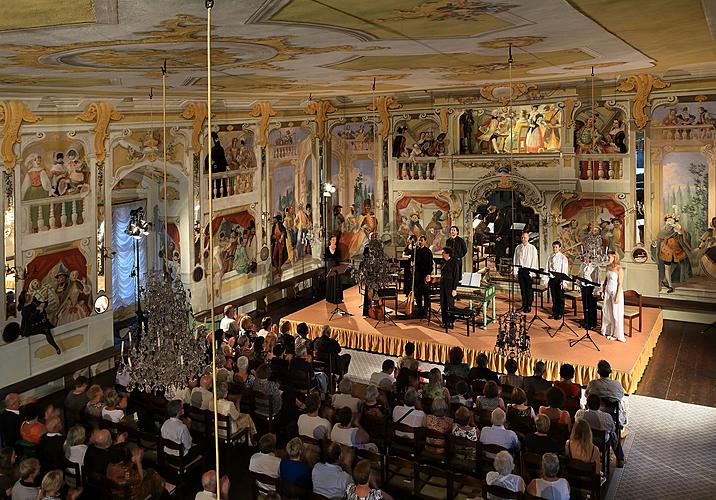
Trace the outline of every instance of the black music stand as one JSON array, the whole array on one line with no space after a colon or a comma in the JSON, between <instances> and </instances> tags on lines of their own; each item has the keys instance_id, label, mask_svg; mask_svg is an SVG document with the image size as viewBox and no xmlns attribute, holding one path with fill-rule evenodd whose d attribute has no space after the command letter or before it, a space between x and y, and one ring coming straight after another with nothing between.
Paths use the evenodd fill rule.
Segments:
<instances>
[{"instance_id":1,"label":"black music stand","mask_svg":"<svg viewBox=\"0 0 716 500\"><path fill-rule=\"evenodd\" d=\"M345 274L350 268L350 265L346 264L341 264L330 269L326 276L326 301L329 303L336 304L329 318L329 322L332 320L335 314L341 314L342 317L354 315L339 307L342 302L343 304L343 290L341 276Z\"/></svg>"},{"instance_id":2,"label":"black music stand","mask_svg":"<svg viewBox=\"0 0 716 500\"><path fill-rule=\"evenodd\" d=\"M549 274L554 277L559 279L563 282L575 283L575 279L567 274L554 271L550 271ZM570 325L566 323L565 315L563 311L562 315L562 321L559 327L555 331L555 336L564 326L573 333L575 337L579 337L579 335Z\"/></svg>"},{"instance_id":3,"label":"black music stand","mask_svg":"<svg viewBox=\"0 0 716 500\"><path fill-rule=\"evenodd\" d=\"M575 340L569 340L569 344L570 348L574 347L577 344L583 340L589 340L596 349L600 351L599 347L596 344L590 335L588 326L585 320L584 326L585 332L583 336ZM600 287L602 284L577 276L573 276L573 281L577 281L580 287L589 286Z\"/></svg>"},{"instance_id":4,"label":"black music stand","mask_svg":"<svg viewBox=\"0 0 716 500\"><path fill-rule=\"evenodd\" d=\"M538 308L535 302L534 311L535 309L534 315L530 321L526 331L528 331L536 320L538 320L543 323L547 332L550 337L555 337L549 331L552 327L543 319L538 315ZM549 273L541 269L530 268L518 265L514 265L514 267L527 270L528 272L536 274L538 276L542 275L545 276L549 276Z\"/></svg>"}]
</instances>

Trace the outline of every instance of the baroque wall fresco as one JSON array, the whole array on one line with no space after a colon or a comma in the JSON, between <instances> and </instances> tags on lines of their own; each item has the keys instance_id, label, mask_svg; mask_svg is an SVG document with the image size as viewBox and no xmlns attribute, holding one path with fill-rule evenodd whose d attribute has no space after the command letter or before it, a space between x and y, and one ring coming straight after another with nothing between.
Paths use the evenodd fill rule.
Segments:
<instances>
[{"instance_id":1,"label":"baroque wall fresco","mask_svg":"<svg viewBox=\"0 0 716 500\"><path fill-rule=\"evenodd\" d=\"M628 130L624 112L620 109L597 104L592 112L591 106L580 110L575 117L574 132L574 139L575 153L580 154L611 153L628 153Z\"/></svg>"},{"instance_id":2,"label":"baroque wall fresco","mask_svg":"<svg viewBox=\"0 0 716 500\"><path fill-rule=\"evenodd\" d=\"M449 235L450 227L453 223L451 213L451 205L447 193L442 193L435 195L424 193L415 193L404 195L396 201L395 210L398 238L397 242L399 246L406 246L409 235L426 236L427 244L434 253L439 253L443 247L445 241Z\"/></svg>"},{"instance_id":3,"label":"baroque wall fresco","mask_svg":"<svg viewBox=\"0 0 716 500\"><path fill-rule=\"evenodd\" d=\"M577 270L580 262L578 258L582 250L582 243L587 235L591 234L600 235L602 239L602 248L616 251L620 258L624 258L624 217L625 211L623 206L615 201L602 199L581 199L567 203L562 210L562 217L567 221L559 227L556 233L557 237L562 243L563 253L567 256L570 266L574 266L572 270Z\"/></svg>"},{"instance_id":4,"label":"baroque wall fresco","mask_svg":"<svg viewBox=\"0 0 716 500\"><path fill-rule=\"evenodd\" d=\"M245 194L254 191L254 178L257 167L257 160L255 152L255 138L253 133L248 130L243 130L241 125L220 125L218 133L220 141L224 149L227 162L227 167L228 175L231 179L228 188L230 194Z\"/></svg>"},{"instance_id":5,"label":"baroque wall fresco","mask_svg":"<svg viewBox=\"0 0 716 500\"><path fill-rule=\"evenodd\" d=\"M25 303L33 297L47 302L46 310L50 322L56 326L64 325L92 315L93 298L92 285L88 276L87 258L78 248L71 248L62 251L39 255L35 257L28 263L26 278L24 283Z\"/></svg>"},{"instance_id":6,"label":"baroque wall fresco","mask_svg":"<svg viewBox=\"0 0 716 500\"><path fill-rule=\"evenodd\" d=\"M716 290L716 229L714 217L716 213L716 160L713 153L716 142L716 102L705 100L695 102L690 100L656 108L653 113L651 152L653 181L657 191L653 210L651 256L658 265L660 289L669 293L696 290Z\"/></svg>"},{"instance_id":7,"label":"baroque wall fresco","mask_svg":"<svg viewBox=\"0 0 716 500\"><path fill-rule=\"evenodd\" d=\"M377 231L377 220L375 212L374 201L376 176L375 171L376 158L374 126L370 123L362 122L353 122L336 126L331 131L331 180L336 190L331 199L333 211L329 228L337 235L340 254L342 258L349 258L362 252L371 232Z\"/></svg>"}]
</instances>

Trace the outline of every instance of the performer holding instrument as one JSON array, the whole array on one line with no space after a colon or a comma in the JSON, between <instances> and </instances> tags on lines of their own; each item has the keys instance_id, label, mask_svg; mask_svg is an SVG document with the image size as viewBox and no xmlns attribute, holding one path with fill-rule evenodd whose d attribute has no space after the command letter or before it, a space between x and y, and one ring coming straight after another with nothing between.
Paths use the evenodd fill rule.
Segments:
<instances>
[{"instance_id":1,"label":"performer holding instrument","mask_svg":"<svg viewBox=\"0 0 716 500\"><path fill-rule=\"evenodd\" d=\"M443 326L446 328L454 328L454 321L449 311L454 307L455 296L457 295L457 291L461 278L461 272L457 260L452 258L454 253L451 247L445 247L442 252L442 257L444 261L441 268L440 291L440 302Z\"/></svg>"},{"instance_id":2,"label":"performer holding instrument","mask_svg":"<svg viewBox=\"0 0 716 500\"><path fill-rule=\"evenodd\" d=\"M558 320L561 319L564 313L564 301L563 282L561 276L552 274L547 281L547 277L544 278L548 285L552 299L553 307L552 319ZM561 253L561 243L555 240L552 244L553 253L550 256L547 261L546 271L550 273L568 274L569 270L569 266L568 261L565 255Z\"/></svg>"},{"instance_id":3,"label":"performer holding instrument","mask_svg":"<svg viewBox=\"0 0 716 500\"><path fill-rule=\"evenodd\" d=\"M406 246L402 253L402 258L407 260L402 260L401 265L404 269L404 292L406 297L415 290L412 285L413 279L412 275L414 270L412 268L414 259L414 255L416 244L416 235L410 235Z\"/></svg>"},{"instance_id":4,"label":"performer holding instrument","mask_svg":"<svg viewBox=\"0 0 716 500\"><path fill-rule=\"evenodd\" d=\"M459 230L457 226L453 225L450 229L450 237L446 241L444 247L452 249L452 258L456 261L459 271L462 272L462 258L467 254L467 245L464 239L459 236Z\"/></svg>"},{"instance_id":5,"label":"performer holding instrument","mask_svg":"<svg viewBox=\"0 0 716 500\"><path fill-rule=\"evenodd\" d=\"M594 286L584 285L581 288L582 303L585 316L583 326L587 329L595 329L597 322L597 299L594 293ZM582 258L583 260L580 269L579 276L592 282L601 283L599 267L591 261L589 254L585 252Z\"/></svg>"},{"instance_id":6,"label":"performer holding instrument","mask_svg":"<svg viewBox=\"0 0 716 500\"><path fill-rule=\"evenodd\" d=\"M516 246L514 253L513 264L520 267L514 267L514 273L517 277L520 289L522 304L521 312L530 313L533 298L532 285L532 274L524 268L529 268L536 269L538 266L538 256L536 247L529 242L529 232L523 232L521 236L521 244Z\"/></svg>"},{"instance_id":7,"label":"performer holding instrument","mask_svg":"<svg viewBox=\"0 0 716 500\"><path fill-rule=\"evenodd\" d=\"M425 280L431 275L433 267L433 256L431 250L428 248L425 236L420 236L415 254L414 267L414 285L417 302L417 315L421 317L426 315L427 311L430 307L430 282Z\"/></svg>"}]
</instances>

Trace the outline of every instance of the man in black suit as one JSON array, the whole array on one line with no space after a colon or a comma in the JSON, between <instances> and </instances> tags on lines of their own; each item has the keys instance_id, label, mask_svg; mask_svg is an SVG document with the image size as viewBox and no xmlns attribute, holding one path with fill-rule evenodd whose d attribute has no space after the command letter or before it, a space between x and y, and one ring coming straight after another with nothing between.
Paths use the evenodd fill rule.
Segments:
<instances>
[{"instance_id":1,"label":"man in black suit","mask_svg":"<svg viewBox=\"0 0 716 500\"><path fill-rule=\"evenodd\" d=\"M19 413L20 405L20 396L15 393L11 393L5 396L5 409L0 414L0 434L2 447L7 447L14 446L16 442L20 440L20 428L22 421Z\"/></svg>"},{"instance_id":2,"label":"man in black suit","mask_svg":"<svg viewBox=\"0 0 716 500\"><path fill-rule=\"evenodd\" d=\"M212 131L211 135L212 141L211 155L212 165L212 174L222 173L227 171L228 163L226 158L224 149L220 142L218 133ZM215 197L227 197L227 180L225 179L215 179L214 182ZM205 171L209 173L209 154L205 158Z\"/></svg>"},{"instance_id":3,"label":"man in black suit","mask_svg":"<svg viewBox=\"0 0 716 500\"><path fill-rule=\"evenodd\" d=\"M448 311L454 307L455 296L457 295L457 288L461 279L461 272L457 260L453 258L454 253L451 247L445 247L442 252L443 263L441 269L440 298L440 302L442 317L442 323L447 328L454 328L454 321L451 314Z\"/></svg>"},{"instance_id":4,"label":"man in black suit","mask_svg":"<svg viewBox=\"0 0 716 500\"><path fill-rule=\"evenodd\" d=\"M464 239L459 236L459 230L457 226L453 225L450 229L450 237L446 240L445 247L452 249L452 257L456 262L459 272L462 273L462 258L467 254L467 245Z\"/></svg>"},{"instance_id":5,"label":"man in black suit","mask_svg":"<svg viewBox=\"0 0 716 500\"><path fill-rule=\"evenodd\" d=\"M506 256L509 245L510 221L505 209L500 209L494 223L493 231L495 240L495 261L497 270L500 271L501 259Z\"/></svg>"},{"instance_id":6,"label":"man in black suit","mask_svg":"<svg viewBox=\"0 0 716 500\"><path fill-rule=\"evenodd\" d=\"M430 284L425 281L427 276L432 273L433 265L433 258L431 250L428 248L425 236L420 236L415 258L415 290L417 306L417 313L418 317L425 316L430 306Z\"/></svg>"},{"instance_id":7,"label":"man in black suit","mask_svg":"<svg viewBox=\"0 0 716 500\"><path fill-rule=\"evenodd\" d=\"M532 401L535 395L540 395L543 397L546 392L552 387L552 383L544 378L546 367L545 363L541 361L535 362L534 375L525 377L523 379L522 387L525 391L529 401Z\"/></svg>"}]
</instances>

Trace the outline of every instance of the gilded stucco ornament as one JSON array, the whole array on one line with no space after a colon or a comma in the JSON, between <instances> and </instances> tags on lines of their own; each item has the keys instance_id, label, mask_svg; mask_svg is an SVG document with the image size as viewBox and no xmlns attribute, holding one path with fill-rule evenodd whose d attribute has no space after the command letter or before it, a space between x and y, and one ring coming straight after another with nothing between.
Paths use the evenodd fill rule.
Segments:
<instances>
[{"instance_id":1,"label":"gilded stucco ornament","mask_svg":"<svg viewBox=\"0 0 716 500\"><path fill-rule=\"evenodd\" d=\"M259 127L257 141L258 146L267 146L267 136L268 124L271 117L276 116L276 113L269 102L258 102L249 113L249 116L259 118L258 127Z\"/></svg>"},{"instance_id":2,"label":"gilded stucco ornament","mask_svg":"<svg viewBox=\"0 0 716 500\"><path fill-rule=\"evenodd\" d=\"M662 89L670 86L670 84L651 74L640 74L630 76L619 85L615 90L625 92L636 91L632 108L632 113L638 129L643 129L649 121L649 117L644 110L650 105L649 100L649 96L653 89Z\"/></svg>"},{"instance_id":3,"label":"gilded stucco ornament","mask_svg":"<svg viewBox=\"0 0 716 500\"><path fill-rule=\"evenodd\" d=\"M183 118L188 120L193 119L191 140L193 149L196 155L200 154L201 148L200 138L202 133L203 126L208 114L206 102L200 101L190 102L182 112L180 116Z\"/></svg>"},{"instance_id":4,"label":"gilded stucco ornament","mask_svg":"<svg viewBox=\"0 0 716 500\"><path fill-rule=\"evenodd\" d=\"M316 117L315 121L317 126L316 135L319 140L323 140L325 136L326 128L327 114L336 112L338 110L327 100L322 101L312 101L308 103L304 109L305 113L309 115L315 115Z\"/></svg>"},{"instance_id":5,"label":"gilded stucco ornament","mask_svg":"<svg viewBox=\"0 0 716 500\"><path fill-rule=\"evenodd\" d=\"M480 95L485 99L492 102L497 102L503 105L507 105L510 101L514 101L527 94L537 90L537 85L520 83L504 84L493 84L484 86L480 88ZM507 92L499 92L496 96L495 91L499 89L506 89ZM510 95L499 95L507 93Z\"/></svg>"},{"instance_id":6,"label":"gilded stucco ornament","mask_svg":"<svg viewBox=\"0 0 716 500\"><path fill-rule=\"evenodd\" d=\"M96 163L98 165L103 165L106 157L105 141L107 137L108 127L111 121L118 121L122 119L123 115L117 111L112 104L103 102L91 103L76 119L87 122L95 121L95 126L92 130L95 134L94 140Z\"/></svg>"},{"instance_id":7,"label":"gilded stucco ornament","mask_svg":"<svg viewBox=\"0 0 716 500\"><path fill-rule=\"evenodd\" d=\"M0 101L0 121L4 121L2 132L2 142L0 146L0 153L2 157L5 168L8 173L12 171L16 163L17 157L13 149L14 145L19 142L19 131L23 122L34 123L43 119L33 113L21 101Z\"/></svg>"},{"instance_id":8,"label":"gilded stucco ornament","mask_svg":"<svg viewBox=\"0 0 716 500\"><path fill-rule=\"evenodd\" d=\"M385 141L388 137L390 128L390 119L389 110L398 109L403 106L395 99L391 96L379 96L374 99L372 104L367 109L370 111L377 111L380 117L381 126L380 133L381 138Z\"/></svg>"}]
</instances>

